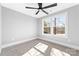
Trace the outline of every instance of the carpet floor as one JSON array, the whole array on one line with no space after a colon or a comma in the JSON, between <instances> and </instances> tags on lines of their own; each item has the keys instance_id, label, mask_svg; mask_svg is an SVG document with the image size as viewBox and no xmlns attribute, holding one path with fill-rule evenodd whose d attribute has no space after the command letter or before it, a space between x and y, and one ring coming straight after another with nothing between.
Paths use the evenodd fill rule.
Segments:
<instances>
[{"instance_id":1,"label":"carpet floor","mask_svg":"<svg viewBox=\"0 0 79 59\"><path fill-rule=\"evenodd\" d=\"M33 40L23 43L16 45L5 48L3 48L1 53L0 56L79 56L79 50L74 49L67 47L57 44L46 41L40 39L36 39L34 40Z\"/></svg>"}]
</instances>

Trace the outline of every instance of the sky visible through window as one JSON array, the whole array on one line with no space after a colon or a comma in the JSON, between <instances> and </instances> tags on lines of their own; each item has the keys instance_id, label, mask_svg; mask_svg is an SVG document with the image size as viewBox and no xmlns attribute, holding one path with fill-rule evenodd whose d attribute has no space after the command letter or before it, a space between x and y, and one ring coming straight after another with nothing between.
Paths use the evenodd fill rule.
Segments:
<instances>
[{"instance_id":1,"label":"sky visible through window","mask_svg":"<svg viewBox=\"0 0 79 59\"><path fill-rule=\"evenodd\" d=\"M61 16L62 17L56 17L56 23L58 27L60 25L63 26L65 25L65 17ZM50 24L54 22L54 18L48 18L44 20L47 24L47 26L51 27L50 26L52 25Z\"/></svg>"},{"instance_id":2,"label":"sky visible through window","mask_svg":"<svg viewBox=\"0 0 79 59\"><path fill-rule=\"evenodd\" d=\"M56 25L59 26L63 26L64 28L65 24L65 18L63 17L59 17L55 19L58 19L56 21Z\"/></svg>"},{"instance_id":3,"label":"sky visible through window","mask_svg":"<svg viewBox=\"0 0 79 59\"><path fill-rule=\"evenodd\" d=\"M52 34L57 35L55 34L62 35L62 34L65 35L65 30L66 20L66 16L64 15L60 15L62 16L49 17L44 19L44 25L43 23L44 27L43 30L44 28L44 33L47 34Z\"/></svg>"}]
</instances>

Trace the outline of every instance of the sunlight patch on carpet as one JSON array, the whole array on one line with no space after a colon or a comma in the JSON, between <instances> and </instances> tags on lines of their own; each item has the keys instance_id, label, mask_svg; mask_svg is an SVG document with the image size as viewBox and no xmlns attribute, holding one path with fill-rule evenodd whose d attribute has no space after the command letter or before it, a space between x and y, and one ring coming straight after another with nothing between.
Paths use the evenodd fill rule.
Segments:
<instances>
[{"instance_id":1,"label":"sunlight patch on carpet","mask_svg":"<svg viewBox=\"0 0 79 59\"><path fill-rule=\"evenodd\" d=\"M39 43L35 46L33 46L42 52L45 53L46 49L47 51L48 45L41 43Z\"/></svg>"},{"instance_id":2,"label":"sunlight patch on carpet","mask_svg":"<svg viewBox=\"0 0 79 59\"><path fill-rule=\"evenodd\" d=\"M69 56L71 55L67 53L59 50L55 48L52 48L51 52L50 53L51 56Z\"/></svg>"},{"instance_id":3,"label":"sunlight patch on carpet","mask_svg":"<svg viewBox=\"0 0 79 59\"><path fill-rule=\"evenodd\" d=\"M35 49L33 48L31 48L28 52L23 55L24 56L44 56L42 54Z\"/></svg>"},{"instance_id":4,"label":"sunlight patch on carpet","mask_svg":"<svg viewBox=\"0 0 79 59\"><path fill-rule=\"evenodd\" d=\"M23 55L24 56L42 56L46 55L46 51L48 47L48 45L41 43L39 43L36 45ZM50 55L51 56L69 56L71 55L67 53L55 48L51 48L50 53L49 51Z\"/></svg>"}]
</instances>

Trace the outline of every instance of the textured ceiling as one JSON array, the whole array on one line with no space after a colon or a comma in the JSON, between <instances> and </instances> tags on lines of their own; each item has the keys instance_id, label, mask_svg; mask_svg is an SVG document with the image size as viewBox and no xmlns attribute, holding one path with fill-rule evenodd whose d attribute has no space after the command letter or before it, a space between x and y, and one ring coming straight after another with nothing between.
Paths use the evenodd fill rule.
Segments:
<instances>
[{"instance_id":1,"label":"textured ceiling","mask_svg":"<svg viewBox=\"0 0 79 59\"><path fill-rule=\"evenodd\" d=\"M29 15L33 17L39 18L44 16L48 16L40 10L39 14L37 15L34 14L38 11L35 9L26 9L25 6L32 7L37 7L38 9L38 4L36 3L2 3L2 6L15 10L25 14ZM50 14L60 11L64 9L69 8L78 4L70 3L57 3L57 6L56 7L52 7L47 9L43 9L46 11ZM43 3L43 7L49 5L54 3Z\"/></svg>"}]
</instances>

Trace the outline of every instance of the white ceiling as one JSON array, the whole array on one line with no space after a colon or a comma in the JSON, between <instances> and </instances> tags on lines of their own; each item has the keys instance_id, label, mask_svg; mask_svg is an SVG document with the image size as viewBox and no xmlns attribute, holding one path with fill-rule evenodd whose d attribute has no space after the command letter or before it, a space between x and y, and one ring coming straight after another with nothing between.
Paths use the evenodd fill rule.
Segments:
<instances>
[{"instance_id":1,"label":"white ceiling","mask_svg":"<svg viewBox=\"0 0 79 59\"><path fill-rule=\"evenodd\" d=\"M26 9L25 6L33 7L37 7L38 9L38 4L36 3L2 3L2 6L15 10L25 14L29 15L33 17L39 18L45 16L47 16L44 12L40 11L38 15L36 15L34 14L38 11L35 9ZM46 11L50 14L60 11L64 9L69 8L73 6L78 5L74 3L57 3L57 6L56 7L52 7L44 10ZM43 7L49 5L54 3L43 3Z\"/></svg>"}]
</instances>

